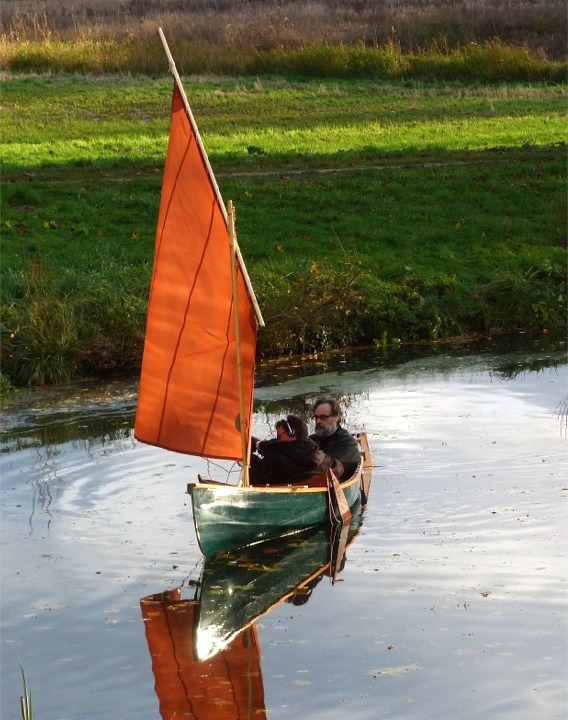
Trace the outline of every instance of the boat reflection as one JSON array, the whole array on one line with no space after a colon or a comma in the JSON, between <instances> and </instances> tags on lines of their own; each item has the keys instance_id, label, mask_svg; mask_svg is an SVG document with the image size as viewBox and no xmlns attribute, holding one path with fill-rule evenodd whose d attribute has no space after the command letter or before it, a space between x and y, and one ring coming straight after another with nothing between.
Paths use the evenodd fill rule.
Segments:
<instances>
[{"instance_id":1,"label":"boat reflection","mask_svg":"<svg viewBox=\"0 0 568 720\"><path fill-rule=\"evenodd\" d=\"M350 522L331 530L324 526L270 541L205 560L199 581L192 589L194 597L184 598L182 587L141 598L141 607L162 719L183 718L198 720L238 720L242 718L261 720L266 718L260 651L256 622L284 601L299 605L308 601L319 582L327 576L333 584L345 564L346 550L360 532L361 511L355 512Z\"/></svg>"}]
</instances>

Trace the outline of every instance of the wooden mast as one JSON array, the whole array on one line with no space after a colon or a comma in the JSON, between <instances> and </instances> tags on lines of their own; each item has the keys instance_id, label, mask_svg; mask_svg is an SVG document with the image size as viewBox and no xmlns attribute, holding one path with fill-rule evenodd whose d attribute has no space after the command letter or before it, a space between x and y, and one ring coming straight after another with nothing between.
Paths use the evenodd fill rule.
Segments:
<instances>
[{"instance_id":1,"label":"wooden mast","mask_svg":"<svg viewBox=\"0 0 568 720\"><path fill-rule=\"evenodd\" d=\"M241 335L240 330L237 285L237 271L236 267L238 246L237 244L235 228L235 212L233 203L229 200L228 210L228 214L231 256L231 271L233 291L234 312L235 324L235 334L237 365L237 377L239 404L239 416L240 418L239 427L241 438L242 466L241 485L246 487L250 485L249 478L249 440L247 437L247 416L245 412L242 373L241 344Z\"/></svg>"}]
</instances>

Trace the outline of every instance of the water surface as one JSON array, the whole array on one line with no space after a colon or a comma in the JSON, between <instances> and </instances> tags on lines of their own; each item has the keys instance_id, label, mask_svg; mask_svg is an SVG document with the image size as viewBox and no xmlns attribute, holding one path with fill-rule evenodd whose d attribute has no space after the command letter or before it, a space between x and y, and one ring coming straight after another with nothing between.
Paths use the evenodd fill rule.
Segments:
<instances>
[{"instance_id":1,"label":"water surface","mask_svg":"<svg viewBox=\"0 0 568 720\"><path fill-rule=\"evenodd\" d=\"M266 436L284 411L301 412L320 392L338 394L346 406L346 425L368 431L375 465L372 490L360 534L350 548L339 582L320 581L306 604L281 603L257 622L267 716L272 720L291 718L374 720L378 718L560 718L566 717L566 469L566 418L567 372L563 345L522 347L506 354L489 348L454 348L388 359L380 352L339 356L320 365L264 368L256 395L255 435ZM32 393L4 412L2 470L2 718L18 717L22 661L32 693L36 716L42 720L160 717L140 606L142 597L191 584L202 568L184 485L198 473L222 472L204 461L137 444L130 431L137 388L119 381L102 387L77 386L64 392Z\"/></svg>"}]
</instances>

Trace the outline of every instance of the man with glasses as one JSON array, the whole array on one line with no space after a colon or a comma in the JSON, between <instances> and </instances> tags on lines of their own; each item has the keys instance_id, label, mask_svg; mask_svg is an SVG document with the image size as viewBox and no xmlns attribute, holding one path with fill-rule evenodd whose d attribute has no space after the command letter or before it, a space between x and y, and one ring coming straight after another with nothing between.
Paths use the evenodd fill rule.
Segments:
<instances>
[{"instance_id":1,"label":"man with glasses","mask_svg":"<svg viewBox=\"0 0 568 720\"><path fill-rule=\"evenodd\" d=\"M360 461L361 456L357 442L353 435L340 425L341 417L341 407L336 399L329 397L321 397L315 403L313 409L313 416L315 423L315 432L311 437L324 453L340 461L344 467L343 481L350 478L354 473Z\"/></svg>"}]
</instances>

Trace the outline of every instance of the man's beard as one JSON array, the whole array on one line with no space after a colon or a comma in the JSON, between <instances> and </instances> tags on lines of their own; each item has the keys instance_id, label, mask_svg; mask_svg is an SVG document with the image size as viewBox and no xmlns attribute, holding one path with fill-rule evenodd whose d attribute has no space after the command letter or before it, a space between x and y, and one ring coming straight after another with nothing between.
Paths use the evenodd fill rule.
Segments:
<instances>
[{"instance_id":1,"label":"man's beard","mask_svg":"<svg viewBox=\"0 0 568 720\"><path fill-rule=\"evenodd\" d=\"M330 436L336 429L336 427L328 426L321 426L315 428L315 432L314 434L318 437L324 438Z\"/></svg>"}]
</instances>

